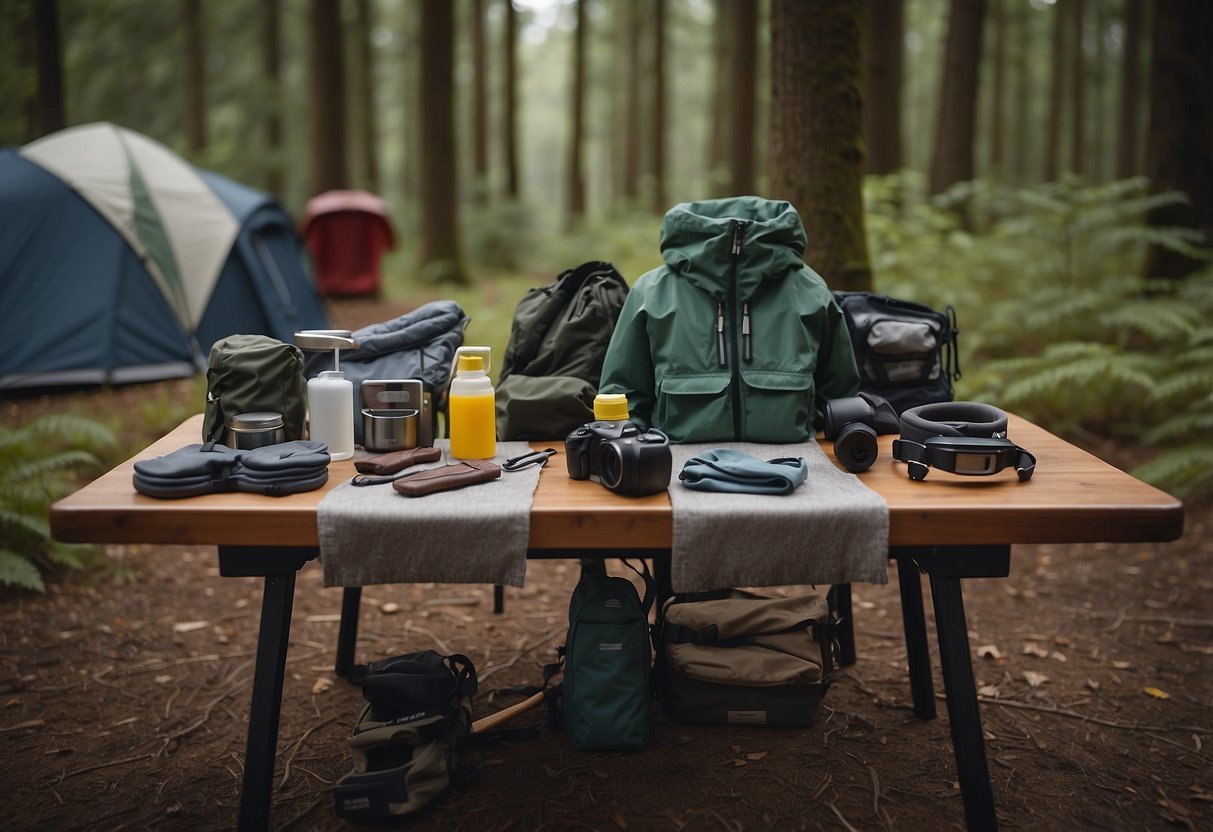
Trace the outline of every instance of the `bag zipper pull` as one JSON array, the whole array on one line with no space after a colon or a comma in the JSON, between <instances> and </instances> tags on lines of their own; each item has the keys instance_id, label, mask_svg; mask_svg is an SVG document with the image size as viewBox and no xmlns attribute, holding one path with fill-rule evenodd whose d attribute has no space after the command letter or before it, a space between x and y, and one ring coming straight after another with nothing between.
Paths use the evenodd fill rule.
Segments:
<instances>
[{"instance_id":1,"label":"bag zipper pull","mask_svg":"<svg viewBox=\"0 0 1213 832\"><path fill-rule=\"evenodd\" d=\"M745 297L742 301L742 328L743 359L748 362L752 360L751 322L750 311L750 299Z\"/></svg>"},{"instance_id":2,"label":"bag zipper pull","mask_svg":"<svg viewBox=\"0 0 1213 832\"><path fill-rule=\"evenodd\" d=\"M723 302L718 299L717 308L716 331L716 335L718 354L718 363L721 368L727 366L724 336L724 317Z\"/></svg>"}]
</instances>

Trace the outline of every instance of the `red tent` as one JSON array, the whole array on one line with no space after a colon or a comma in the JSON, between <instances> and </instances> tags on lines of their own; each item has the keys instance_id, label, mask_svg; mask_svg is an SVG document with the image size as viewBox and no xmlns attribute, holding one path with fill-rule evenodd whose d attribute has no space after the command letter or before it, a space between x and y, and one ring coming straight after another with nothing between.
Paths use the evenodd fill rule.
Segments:
<instances>
[{"instance_id":1,"label":"red tent","mask_svg":"<svg viewBox=\"0 0 1213 832\"><path fill-rule=\"evenodd\" d=\"M317 195L307 202L301 229L316 263L318 288L326 295L361 295L377 292L380 284L380 266L383 252L394 248L395 242L385 200L371 193L359 190L335 190Z\"/></svg>"}]
</instances>

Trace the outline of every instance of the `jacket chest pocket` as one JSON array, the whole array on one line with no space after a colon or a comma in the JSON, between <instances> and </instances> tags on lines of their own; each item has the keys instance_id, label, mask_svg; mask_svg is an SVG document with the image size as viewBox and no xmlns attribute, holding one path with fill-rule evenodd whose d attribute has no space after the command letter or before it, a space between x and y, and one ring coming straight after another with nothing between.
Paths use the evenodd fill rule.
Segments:
<instances>
[{"instance_id":1,"label":"jacket chest pocket","mask_svg":"<svg viewBox=\"0 0 1213 832\"><path fill-rule=\"evenodd\" d=\"M725 441L733 438L734 433L729 386L731 378L728 373L686 375L665 375L658 387L654 417L654 425L667 433L673 442Z\"/></svg>"},{"instance_id":2,"label":"jacket chest pocket","mask_svg":"<svg viewBox=\"0 0 1213 832\"><path fill-rule=\"evenodd\" d=\"M742 425L743 439L756 442L785 443L804 440L813 436L815 432L812 426L815 394L815 385L812 375L797 372L746 370L741 370L743 419Z\"/></svg>"}]
</instances>

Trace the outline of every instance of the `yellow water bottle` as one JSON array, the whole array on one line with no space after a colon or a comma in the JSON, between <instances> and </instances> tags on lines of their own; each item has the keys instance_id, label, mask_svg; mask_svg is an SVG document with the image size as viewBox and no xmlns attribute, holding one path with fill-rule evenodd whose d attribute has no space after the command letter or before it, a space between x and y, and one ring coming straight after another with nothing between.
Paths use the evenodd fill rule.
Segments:
<instances>
[{"instance_id":1,"label":"yellow water bottle","mask_svg":"<svg viewBox=\"0 0 1213 832\"><path fill-rule=\"evenodd\" d=\"M449 399L449 419L450 453L453 458L466 459L492 459L496 454L495 392L488 371L489 347L460 347L456 354L456 373L451 383Z\"/></svg>"}]
</instances>

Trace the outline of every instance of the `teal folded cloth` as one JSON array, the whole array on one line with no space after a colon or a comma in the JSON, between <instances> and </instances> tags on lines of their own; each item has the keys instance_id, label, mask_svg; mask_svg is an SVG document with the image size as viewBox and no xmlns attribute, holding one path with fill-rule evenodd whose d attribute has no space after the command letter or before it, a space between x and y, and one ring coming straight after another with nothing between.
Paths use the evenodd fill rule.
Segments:
<instances>
[{"instance_id":1,"label":"teal folded cloth","mask_svg":"<svg viewBox=\"0 0 1213 832\"><path fill-rule=\"evenodd\" d=\"M788 494L806 481L808 469L804 457L783 457L764 460L734 449L716 448L702 453L686 462L678 477L686 487L701 491L774 495Z\"/></svg>"}]
</instances>

